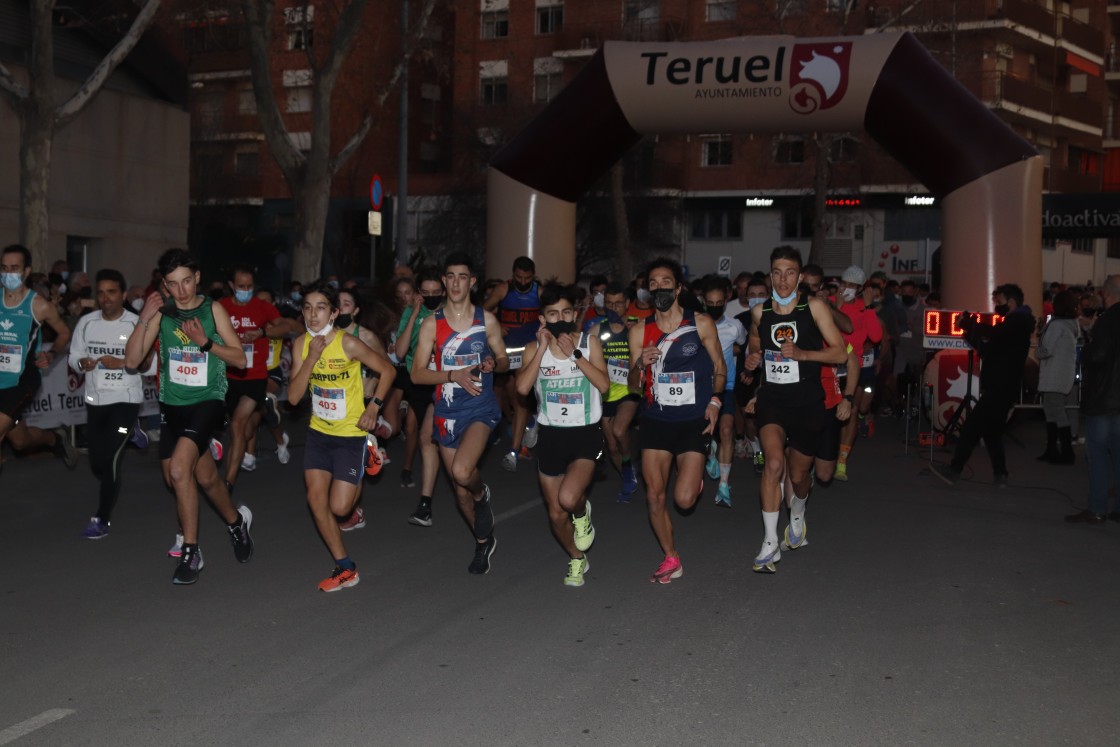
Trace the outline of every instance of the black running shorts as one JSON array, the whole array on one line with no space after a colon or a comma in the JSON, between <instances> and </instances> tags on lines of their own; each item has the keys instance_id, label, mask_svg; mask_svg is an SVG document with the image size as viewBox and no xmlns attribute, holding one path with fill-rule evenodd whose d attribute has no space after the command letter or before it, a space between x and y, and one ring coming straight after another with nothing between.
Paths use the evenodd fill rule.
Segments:
<instances>
[{"instance_id":1,"label":"black running shorts","mask_svg":"<svg viewBox=\"0 0 1120 747\"><path fill-rule=\"evenodd\" d=\"M576 460L596 460L603 451L603 435L599 422L590 425L575 427L540 426L537 446L535 450L537 457L538 472L543 475L553 477L564 475L569 465Z\"/></svg>"},{"instance_id":2,"label":"black running shorts","mask_svg":"<svg viewBox=\"0 0 1120 747\"><path fill-rule=\"evenodd\" d=\"M675 456L690 452L697 452L706 455L710 448L711 435L703 432L709 425L706 419L679 421L656 420L647 415L643 418L639 435L641 450L651 450L666 451Z\"/></svg>"}]
</instances>

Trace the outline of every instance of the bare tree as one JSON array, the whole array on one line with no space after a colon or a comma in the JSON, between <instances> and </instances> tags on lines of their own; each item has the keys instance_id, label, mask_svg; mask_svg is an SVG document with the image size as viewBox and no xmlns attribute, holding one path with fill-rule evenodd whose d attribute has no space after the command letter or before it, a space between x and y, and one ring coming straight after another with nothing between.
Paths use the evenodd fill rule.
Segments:
<instances>
[{"instance_id":1,"label":"bare tree","mask_svg":"<svg viewBox=\"0 0 1120 747\"><path fill-rule=\"evenodd\" d=\"M82 85L62 103L58 103L54 70L54 50L53 19L56 0L36 0L29 4L30 40L25 84L21 82L0 62L0 95L17 113L20 129L19 167L20 171L20 241L32 251L33 266L44 268L48 260L49 213L48 198L53 140L56 132L70 123L87 107L120 63L128 56L155 16L161 0L149 0L142 6L125 34L99 63Z\"/></svg>"},{"instance_id":2,"label":"bare tree","mask_svg":"<svg viewBox=\"0 0 1120 747\"><path fill-rule=\"evenodd\" d=\"M417 50L420 37L425 33L436 0L424 0L418 19L407 38L402 40L403 48L393 69L383 76L370 108L359 125L340 149L333 152L331 138L331 112L332 98L339 74L361 26L367 0L351 0L340 7L328 45L322 45L323 35L316 32L314 45L307 49L311 91L311 118L310 141L306 150L297 147L290 137L279 108L272 80L270 60L271 31L275 17L275 0L243 0L242 4L247 22L252 80L258 112L266 140L292 194L295 206L293 276L307 279L319 277L333 177L363 142L373 123L373 112L381 109ZM301 22L306 32L308 19L308 5L304 2Z\"/></svg>"}]
</instances>

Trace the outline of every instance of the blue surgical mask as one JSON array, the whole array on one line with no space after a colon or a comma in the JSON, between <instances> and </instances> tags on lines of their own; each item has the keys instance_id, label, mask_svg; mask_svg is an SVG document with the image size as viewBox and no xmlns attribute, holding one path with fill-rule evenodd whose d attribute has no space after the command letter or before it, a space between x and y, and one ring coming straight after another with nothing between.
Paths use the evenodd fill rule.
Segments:
<instances>
[{"instance_id":1,"label":"blue surgical mask","mask_svg":"<svg viewBox=\"0 0 1120 747\"><path fill-rule=\"evenodd\" d=\"M748 301L748 307L751 309L765 302L768 299L762 298L749 298Z\"/></svg>"},{"instance_id":2,"label":"blue surgical mask","mask_svg":"<svg viewBox=\"0 0 1120 747\"><path fill-rule=\"evenodd\" d=\"M70 273L67 271L61 271L59 274L61 277L63 281L67 280L69 276Z\"/></svg>"},{"instance_id":3,"label":"blue surgical mask","mask_svg":"<svg viewBox=\"0 0 1120 747\"><path fill-rule=\"evenodd\" d=\"M242 304L248 303L253 296L253 290L245 290L235 289L234 296L237 303Z\"/></svg>"},{"instance_id":4,"label":"blue surgical mask","mask_svg":"<svg viewBox=\"0 0 1120 747\"><path fill-rule=\"evenodd\" d=\"M24 285L22 273L0 273L0 284L2 284L4 288L10 291L16 291Z\"/></svg>"},{"instance_id":5,"label":"blue surgical mask","mask_svg":"<svg viewBox=\"0 0 1120 747\"><path fill-rule=\"evenodd\" d=\"M779 295L776 290L772 290L772 298L778 305L788 305L797 299L798 295L796 290L786 298Z\"/></svg>"},{"instance_id":6,"label":"blue surgical mask","mask_svg":"<svg viewBox=\"0 0 1120 747\"><path fill-rule=\"evenodd\" d=\"M302 294L298 291L293 291L289 294L292 301L298 302L302 300Z\"/></svg>"}]
</instances>

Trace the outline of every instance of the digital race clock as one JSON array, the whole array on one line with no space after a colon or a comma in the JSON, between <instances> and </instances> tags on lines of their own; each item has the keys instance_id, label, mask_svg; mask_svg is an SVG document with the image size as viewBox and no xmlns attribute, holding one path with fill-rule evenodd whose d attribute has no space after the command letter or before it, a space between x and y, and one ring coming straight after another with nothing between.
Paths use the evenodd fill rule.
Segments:
<instances>
[{"instance_id":1,"label":"digital race clock","mask_svg":"<svg viewBox=\"0 0 1120 747\"><path fill-rule=\"evenodd\" d=\"M960 349L967 350L970 346L965 339L965 329L960 325L968 316L980 325L994 326L1002 322L1004 317L998 314L989 312L971 312L940 309L927 309L924 313L923 338L923 347L927 349Z\"/></svg>"}]
</instances>

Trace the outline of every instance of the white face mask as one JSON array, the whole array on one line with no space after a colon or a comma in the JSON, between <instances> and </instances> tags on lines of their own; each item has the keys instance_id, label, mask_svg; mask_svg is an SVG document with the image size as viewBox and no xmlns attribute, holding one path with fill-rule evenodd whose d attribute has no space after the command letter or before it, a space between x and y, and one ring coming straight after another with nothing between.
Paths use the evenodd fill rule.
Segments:
<instances>
[{"instance_id":1,"label":"white face mask","mask_svg":"<svg viewBox=\"0 0 1120 747\"><path fill-rule=\"evenodd\" d=\"M855 299L856 295L856 290L853 288L844 288L841 292L841 298L846 302L851 302Z\"/></svg>"},{"instance_id":2,"label":"white face mask","mask_svg":"<svg viewBox=\"0 0 1120 747\"><path fill-rule=\"evenodd\" d=\"M138 298L133 299L130 303L131 306L135 311L140 312L143 308L145 301L143 298L138 297Z\"/></svg>"},{"instance_id":3,"label":"white face mask","mask_svg":"<svg viewBox=\"0 0 1120 747\"><path fill-rule=\"evenodd\" d=\"M597 293L593 296L592 302L596 309L603 309L605 302L605 294L601 292Z\"/></svg>"},{"instance_id":4,"label":"white face mask","mask_svg":"<svg viewBox=\"0 0 1120 747\"><path fill-rule=\"evenodd\" d=\"M333 322L325 325L322 329L317 332L307 327L307 333L313 337L324 336L330 333L333 329Z\"/></svg>"},{"instance_id":5,"label":"white face mask","mask_svg":"<svg viewBox=\"0 0 1120 747\"><path fill-rule=\"evenodd\" d=\"M636 293L636 300L641 303L649 303L651 298L650 291L644 288L639 288Z\"/></svg>"}]
</instances>

